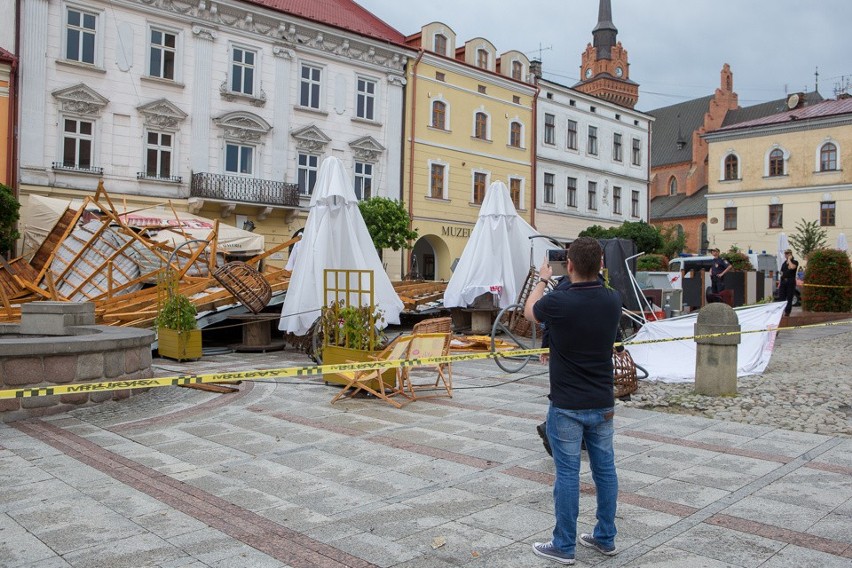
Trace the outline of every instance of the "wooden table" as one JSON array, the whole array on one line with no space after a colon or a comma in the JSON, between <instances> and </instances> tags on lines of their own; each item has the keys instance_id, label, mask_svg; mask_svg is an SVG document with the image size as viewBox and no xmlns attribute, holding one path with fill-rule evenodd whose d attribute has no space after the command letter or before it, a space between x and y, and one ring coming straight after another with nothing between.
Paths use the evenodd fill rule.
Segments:
<instances>
[{"instance_id":1,"label":"wooden table","mask_svg":"<svg viewBox=\"0 0 852 568\"><path fill-rule=\"evenodd\" d=\"M242 344L230 345L236 352L263 352L283 349L285 345L285 340L272 340L271 331L271 323L278 320L275 314L267 313L260 313L258 314L244 314L231 316L231 319L243 322L242 329Z\"/></svg>"}]
</instances>

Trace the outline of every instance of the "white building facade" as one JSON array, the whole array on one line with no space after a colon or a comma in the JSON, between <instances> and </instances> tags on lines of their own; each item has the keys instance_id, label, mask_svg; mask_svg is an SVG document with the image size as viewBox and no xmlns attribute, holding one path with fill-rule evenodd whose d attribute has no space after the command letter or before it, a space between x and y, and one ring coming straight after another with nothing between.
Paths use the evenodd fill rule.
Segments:
<instances>
[{"instance_id":1,"label":"white building facade","mask_svg":"<svg viewBox=\"0 0 852 568\"><path fill-rule=\"evenodd\" d=\"M222 218L228 224L248 220L267 237L267 246L284 241L304 224L305 210L321 159L333 154L348 165L359 196L400 197L404 70L410 50L402 46L402 36L364 11L366 33L353 33L321 21L280 12L258 4L234 1L186 3L163 0L70 1L22 0L21 32L20 179L22 202L28 193L80 198L92 192L101 178L110 195L120 194L129 208L172 201L175 207Z\"/></svg>"},{"instance_id":2,"label":"white building facade","mask_svg":"<svg viewBox=\"0 0 852 568\"><path fill-rule=\"evenodd\" d=\"M620 225L626 221L648 221L649 141L652 118L645 114L543 79L538 84L540 91L537 103L536 190L535 226L539 232L565 240L574 240L581 231L594 224L606 228Z\"/></svg>"}]
</instances>

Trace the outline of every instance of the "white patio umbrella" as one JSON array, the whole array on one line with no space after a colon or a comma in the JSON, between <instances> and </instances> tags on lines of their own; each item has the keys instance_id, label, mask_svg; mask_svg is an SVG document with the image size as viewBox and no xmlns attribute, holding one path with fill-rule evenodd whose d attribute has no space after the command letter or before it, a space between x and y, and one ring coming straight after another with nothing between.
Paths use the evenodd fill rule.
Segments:
<instances>
[{"instance_id":1,"label":"white patio umbrella","mask_svg":"<svg viewBox=\"0 0 852 568\"><path fill-rule=\"evenodd\" d=\"M784 251L790 248L786 234L784 232L780 232L778 239L777 266L779 273L785 260Z\"/></svg>"},{"instance_id":2,"label":"white patio umbrella","mask_svg":"<svg viewBox=\"0 0 852 568\"><path fill-rule=\"evenodd\" d=\"M845 234L841 232L837 238L837 244L836 248L844 252L848 250L848 245L847 238Z\"/></svg>"},{"instance_id":3,"label":"white patio umbrella","mask_svg":"<svg viewBox=\"0 0 852 568\"><path fill-rule=\"evenodd\" d=\"M374 305L383 312L384 324L399 324L399 315L404 306L394 289L379 257L359 209L353 183L341 161L332 156L325 159L320 167L312 196L309 213L292 270L292 277L283 303L279 329L299 335L304 335L320 314L320 309L325 303L324 292L324 269L372 270L374 274Z\"/></svg>"}]
</instances>

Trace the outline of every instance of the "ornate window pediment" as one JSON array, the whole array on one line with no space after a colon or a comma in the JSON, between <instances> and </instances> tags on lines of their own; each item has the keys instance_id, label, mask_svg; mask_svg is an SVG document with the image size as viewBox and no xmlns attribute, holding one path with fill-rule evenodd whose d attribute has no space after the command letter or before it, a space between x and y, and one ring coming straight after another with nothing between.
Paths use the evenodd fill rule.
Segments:
<instances>
[{"instance_id":1,"label":"ornate window pediment","mask_svg":"<svg viewBox=\"0 0 852 568\"><path fill-rule=\"evenodd\" d=\"M364 136L349 143L349 145L353 150L356 160L366 162L376 162L379 156L385 149L382 145L377 142L372 136Z\"/></svg>"},{"instance_id":2,"label":"ornate window pediment","mask_svg":"<svg viewBox=\"0 0 852 568\"><path fill-rule=\"evenodd\" d=\"M109 99L105 98L89 87L82 83L74 86L55 91L51 94L60 102L61 112L68 113L94 118L98 117L105 106L109 103Z\"/></svg>"},{"instance_id":3,"label":"ornate window pediment","mask_svg":"<svg viewBox=\"0 0 852 568\"><path fill-rule=\"evenodd\" d=\"M247 142L256 142L265 136L273 127L262 118L254 114L242 111L228 113L218 118L213 119L215 124L224 130L226 138Z\"/></svg>"},{"instance_id":4,"label":"ornate window pediment","mask_svg":"<svg viewBox=\"0 0 852 568\"><path fill-rule=\"evenodd\" d=\"M137 110L144 116L146 128L161 129L176 130L180 124L188 115L174 104L163 98L137 107Z\"/></svg>"},{"instance_id":5,"label":"ornate window pediment","mask_svg":"<svg viewBox=\"0 0 852 568\"><path fill-rule=\"evenodd\" d=\"M323 152L324 147L332 140L324 132L314 125L309 126L294 130L290 133L297 143L297 149L304 152L315 153Z\"/></svg>"}]
</instances>

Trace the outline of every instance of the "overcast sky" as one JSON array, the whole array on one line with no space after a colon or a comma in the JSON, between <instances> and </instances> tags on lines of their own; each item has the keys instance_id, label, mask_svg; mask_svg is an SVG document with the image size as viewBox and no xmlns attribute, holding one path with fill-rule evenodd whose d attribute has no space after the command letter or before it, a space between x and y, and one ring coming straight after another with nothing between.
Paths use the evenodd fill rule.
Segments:
<instances>
[{"instance_id":1,"label":"overcast sky","mask_svg":"<svg viewBox=\"0 0 852 568\"><path fill-rule=\"evenodd\" d=\"M834 98L834 88L845 77L852 82L852 0L611 0L614 24L618 30L618 39L629 53L630 78L641 85L637 109L645 111L712 94L719 85L719 73L724 63L730 63L741 107L784 97L784 93L815 89L815 69L819 69L819 92L826 98ZM597 21L599 0L427 0L411 2L400 0L355 0L407 36L419 31L424 24L440 20L456 32L460 44L479 35L493 42L499 54L514 48L542 61L545 78L570 86L578 82L581 54L592 38L591 32Z\"/></svg>"}]
</instances>

